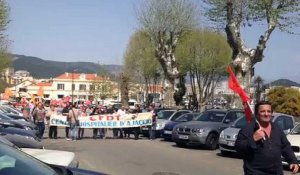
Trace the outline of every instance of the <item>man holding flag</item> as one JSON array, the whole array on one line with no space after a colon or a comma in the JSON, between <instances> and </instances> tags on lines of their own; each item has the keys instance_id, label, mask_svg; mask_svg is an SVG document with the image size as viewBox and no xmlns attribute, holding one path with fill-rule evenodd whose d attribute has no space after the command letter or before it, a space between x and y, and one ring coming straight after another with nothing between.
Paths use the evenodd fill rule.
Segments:
<instances>
[{"instance_id":1,"label":"man holding flag","mask_svg":"<svg viewBox=\"0 0 300 175\"><path fill-rule=\"evenodd\" d=\"M279 127L272 123L272 108L271 103L267 102L260 102L255 105L255 113L256 119L252 121L252 111L249 105L250 98L249 97L239 84L233 72L228 65L228 70L230 74L229 81L229 88L238 93L242 100L245 108L245 112L246 118L249 124L245 128L241 129L239 133L235 144L237 152L242 154L244 163L244 175L283 175L283 171L281 159L282 155L290 165L290 169L291 169L293 173L297 173L299 168L296 158L289 142L286 137L284 133Z\"/></svg>"}]
</instances>

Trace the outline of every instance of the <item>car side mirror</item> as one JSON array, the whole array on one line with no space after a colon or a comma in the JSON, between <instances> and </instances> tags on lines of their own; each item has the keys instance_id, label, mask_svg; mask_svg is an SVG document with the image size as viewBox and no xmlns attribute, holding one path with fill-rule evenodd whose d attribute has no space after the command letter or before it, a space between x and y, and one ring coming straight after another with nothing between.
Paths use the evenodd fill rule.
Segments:
<instances>
[{"instance_id":1,"label":"car side mirror","mask_svg":"<svg viewBox=\"0 0 300 175\"><path fill-rule=\"evenodd\" d=\"M283 131L285 132L284 133L287 135L289 132L290 134L291 129L287 129Z\"/></svg>"}]
</instances>

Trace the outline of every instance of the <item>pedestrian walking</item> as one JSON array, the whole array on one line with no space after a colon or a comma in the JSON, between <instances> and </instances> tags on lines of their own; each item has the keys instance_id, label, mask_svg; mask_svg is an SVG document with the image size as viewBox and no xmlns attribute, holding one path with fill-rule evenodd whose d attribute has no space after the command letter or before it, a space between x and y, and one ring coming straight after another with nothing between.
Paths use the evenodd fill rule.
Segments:
<instances>
[{"instance_id":1,"label":"pedestrian walking","mask_svg":"<svg viewBox=\"0 0 300 175\"><path fill-rule=\"evenodd\" d=\"M242 154L243 158L244 165L243 166L245 175L283 175L282 156L284 157L286 161L290 164L290 168L294 174L295 173L298 172L299 166L296 158L290 144L281 128L272 122L272 105L268 102L260 102L255 105L255 112L256 120L253 121L240 131L237 137L236 144L235 143L237 152Z\"/></svg>"}]
</instances>

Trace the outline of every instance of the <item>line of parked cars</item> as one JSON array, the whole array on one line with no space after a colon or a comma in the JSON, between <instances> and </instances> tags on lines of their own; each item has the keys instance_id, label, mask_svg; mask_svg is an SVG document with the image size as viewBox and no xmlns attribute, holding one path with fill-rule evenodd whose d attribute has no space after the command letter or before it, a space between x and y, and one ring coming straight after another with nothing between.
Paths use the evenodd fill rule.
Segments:
<instances>
[{"instance_id":1,"label":"line of parked cars","mask_svg":"<svg viewBox=\"0 0 300 175\"><path fill-rule=\"evenodd\" d=\"M221 154L225 156L231 154L236 153L235 148L235 141L240 130L248 124L243 110L237 109L226 110L222 109L213 109L207 110L201 113L197 113L186 110L179 110L179 111L169 109L165 110L161 110L156 114L158 118L157 124L159 125L157 134L166 140L175 142L178 147L187 147L190 145L202 145L211 150L220 149ZM300 164L300 124L296 124L294 117L290 115L279 113L273 113L273 117L272 121L276 124L283 130L291 144L294 152ZM283 164L287 163L283 160ZM144 131L148 131L145 128Z\"/></svg>"},{"instance_id":2,"label":"line of parked cars","mask_svg":"<svg viewBox=\"0 0 300 175\"><path fill-rule=\"evenodd\" d=\"M78 168L79 162L75 159L75 155L73 152L56 150L45 150L43 145L37 137L37 128L35 124L23 117L22 113L13 107L4 105L0 105L0 175L9 175L22 174L39 175L43 174L56 175L56 174L63 175L99 175L104 174Z\"/></svg>"}]
</instances>

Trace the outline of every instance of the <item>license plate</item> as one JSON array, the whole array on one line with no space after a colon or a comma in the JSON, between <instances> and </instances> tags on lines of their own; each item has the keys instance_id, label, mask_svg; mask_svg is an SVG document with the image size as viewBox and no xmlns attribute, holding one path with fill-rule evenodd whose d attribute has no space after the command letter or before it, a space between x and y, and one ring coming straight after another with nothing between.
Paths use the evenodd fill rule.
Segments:
<instances>
[{"instance_id":1,"label":"license plate","mask_svg":"<svg viewBox=\"0 0 300 175\"><path fill-rule=\"evenodd\" d=\"M141 129L143 130L147 130L149 129L145 127L143 128Z\"/></svg>"},{"instance_id":2,"label":"license plate","mask_svg":"<svg viewBox=\"0 0 300 175\"><path fill-rule=\"evenodd\" d=\"M172 134L172 131L168 131L166 130L165 129L164 134Z\"/></svg>"},{"instance_id":3,"label":"license plate","mask_svg":"<svg viewBox=\"0 0 300 175\"><path fill-rule=\"evenodd\" d=\"M189 138L188 135L178 135L179 139L185 139L185 140Z\"/></svg>"},{"instance_id":4,"label":"license plate","mask_svg":"<svg viewBox=\"0 0 300 175\"><path fill-rule=\"evenodd\" d=\"M229 141L227 143L228 146L235 146L235 142Z\"/></svg>"}]
</instances>

